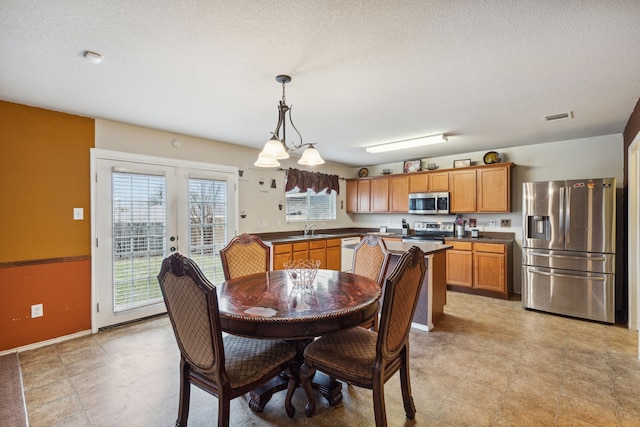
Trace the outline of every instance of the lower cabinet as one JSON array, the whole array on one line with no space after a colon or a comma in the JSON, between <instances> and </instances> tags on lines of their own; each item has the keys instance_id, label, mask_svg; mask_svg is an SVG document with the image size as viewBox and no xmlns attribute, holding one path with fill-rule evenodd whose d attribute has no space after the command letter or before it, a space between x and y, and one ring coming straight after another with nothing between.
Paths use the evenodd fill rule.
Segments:
<instances>
[{"instance_id":1,"label":"lower cabinet","mask_svg":"<svg viewBox=\"0 0 640 427\"><path fill-rule=\"evenodd\" d=\"M305 259L320 260L320 269L340 270L341 260L341 239L312 239L293 243L275 243L272 248L273 270L279 270L284 269L285 262L292 260Z\"/></svg>"},{"instance_id":2,"label":"lower cabinet","mask_svg":"<svg viewBox=\"0 0 640 427\"><path fill-rule=\"evenodd\" d=\"M326 240L313 240L308 242L309 244L309 254L308 259L313 260L320 261L319 269L326 269Z\"/></svg>"},{"instance_id":3,"label":"lower cabinet","mask_svg":"<svg viewBox=\"0 0 640 427\"><path fill-rule=\"evenodd\" d=\"M508 299L513 292L511 264L511 255L512 243L495 243L460 241L446 241L445 243L454 246L446 252L446 281L449 289Z\"/></svg>"},{"instance_id":4,"label":"lower cabinet","mask_svg":"<svg viewBox=\"0 0 640 427\"><path fill-rule=\"evenodd\" d=\"M330 270L341 270L341 239L327 239L326 242L326 268Z\"/></svg>"}]
</instances>

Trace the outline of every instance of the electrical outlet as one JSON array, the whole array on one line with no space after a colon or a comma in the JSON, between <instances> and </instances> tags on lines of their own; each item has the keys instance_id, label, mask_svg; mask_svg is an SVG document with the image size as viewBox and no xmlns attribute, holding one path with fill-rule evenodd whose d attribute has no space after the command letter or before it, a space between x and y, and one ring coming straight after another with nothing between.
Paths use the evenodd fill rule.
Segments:
<instances>
[{"instance_id":1,"label":"electrical outlet","mask_svg":"<svg viewBox=\"0 0 640 427\"><path fill-rule=\"evenodd\" d=\"M263 229L267 229L268 227L268 223L265 219L263 222L262 220L262 227Z\"/></svg>"},{"instance_id":2,"label":"electrical outlet","mask_svg":"<svg viewBox=\"0 0 640 427\"><path fill-rule=\"evenodd\" d=\"M256 229L260 229L261 227L261 222L259 221L257 221L256 225Z\"/></svg>"},{"instance_id":3,"label":"electrical outlet","mask_svg":"<svg viewBox=\"0 0 640 427\"><path fill-rule=\"evenodd\" d=\"M41 317L43 316L43 304L37 304L31 306L31 316L32 318Z\"/></svg>"},{"instance_id":4,"label":"electrical outlet","mask_svg":"<svg viewBox=\"0 0 640 427\"><path fill-rule=\"evenodd\" d=\"M487 226L490 227L496 227L496 221L494 220L490 220L487 222Z\"/></svg>"},{"instance_id":5,"label":"electrical outlet","mask_svg":"<svg viewBox=\"0 0 640 427\"><path fill-rule=\"evenodd\" d=\"M501 224L501 227L510 227L511 225L511 220L509 219L502 219L500 220Z\"/></svg>"}]
</instances>

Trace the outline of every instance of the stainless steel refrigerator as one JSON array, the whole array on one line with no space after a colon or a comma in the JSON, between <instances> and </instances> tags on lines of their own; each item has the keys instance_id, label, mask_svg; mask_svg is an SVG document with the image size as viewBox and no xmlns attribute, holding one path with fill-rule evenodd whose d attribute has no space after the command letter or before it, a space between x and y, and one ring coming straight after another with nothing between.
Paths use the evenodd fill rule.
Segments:
<instances>
[{"instance_id":1,"label":"stainless steel refrigerator","mask_svg":"<svg viewBox=\"0 0 640 427\"><path fill-rule=\"evenodd\" d=\"M615 201L616 189L615 178L574 180L523 183L523 257L522 298L524 307L553 313L610 323L615 323Z\"/></svg>"}]
</instances>

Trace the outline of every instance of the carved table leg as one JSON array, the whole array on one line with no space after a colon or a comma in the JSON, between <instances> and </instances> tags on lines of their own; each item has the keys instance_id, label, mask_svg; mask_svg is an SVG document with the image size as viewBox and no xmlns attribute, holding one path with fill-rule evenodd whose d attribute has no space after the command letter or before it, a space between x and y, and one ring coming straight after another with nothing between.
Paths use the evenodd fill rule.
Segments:
<instances>
[{"instance_id":1,"label":"carved table leg","mask_svg":"<svg viewBox=\"0 0 640 427\"><path fill-rule=\"evenodd\" d=\"M257 412L262 412L264 408L271 398L273 393L286 389L288 384L288 379L280 375L275 377L267 383L251 391L249 405L251 409Z\"/></svg>"}]
</instances>

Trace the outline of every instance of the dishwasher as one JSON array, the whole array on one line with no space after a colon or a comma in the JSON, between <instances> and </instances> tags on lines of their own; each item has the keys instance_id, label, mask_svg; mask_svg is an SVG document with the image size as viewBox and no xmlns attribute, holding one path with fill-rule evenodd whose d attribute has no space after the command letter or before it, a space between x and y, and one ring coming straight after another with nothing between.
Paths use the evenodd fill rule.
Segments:
<instances>
[{"instance_id":1,"label":"dishwasher","mask_svg":"<svg viewBox=\"0 0 640 427\"><path fill-rule=\"evenodd\" d=\"M341 239L341 271L351 271L352 267L353 260L354 246L360 242L360 237L350 237Z\"/></svg>"}]
</instances>

